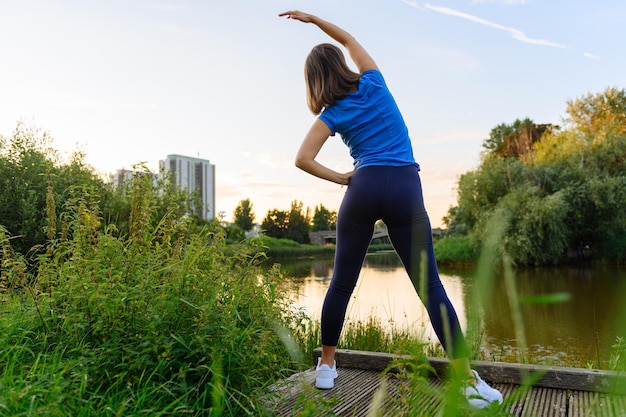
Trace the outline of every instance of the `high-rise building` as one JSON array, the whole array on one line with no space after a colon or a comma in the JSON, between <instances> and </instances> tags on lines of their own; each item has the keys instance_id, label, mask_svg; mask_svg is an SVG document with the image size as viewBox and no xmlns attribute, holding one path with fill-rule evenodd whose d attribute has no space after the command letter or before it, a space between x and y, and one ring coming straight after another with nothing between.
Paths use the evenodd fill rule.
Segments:
<instances>
[{"instance_id":1,"label":"high-rise building","mask_svg":"<svg viewBox=\"0 0 626 417\"><path fill-rule=\"evenodd\" d=\"M155 174L148 171L128 170L130 169L121 168L123 169L118 169L114 174L109 175L109 182L113 185L115 189L125 192L125 187L135 176L140 175L147 175L151 177L154 185L156 186L159 178L158 174Z\"/></svg>"},{"instance_id":2,"label":"high-rise building","mask_svg":"<svg viewBox=\"0 0 626 417\"><path fill-rule=\"evenodd\" d=\"M179 155L168 155L166 159L159 161L160 173L170 178L173 184L182 190L186 190L190 194L196 193L202 203L202 207L194 207L198 216L207 220L214 219L216 215L215 208L215 165L211 164L209 160Z\"/></svg>"},{"instance_id":3,"label":"high-rise building","mask_svg":"<svg viewBox=\"0 0 626 417\"><path fill-rule=\"evenodd\" d=\"M110 175L110 181L114 186L117 189L123 190L124 185L131 180L135 172L133 170L123 169L118 169L114 174Z\"/></svg>"}]
</instances>

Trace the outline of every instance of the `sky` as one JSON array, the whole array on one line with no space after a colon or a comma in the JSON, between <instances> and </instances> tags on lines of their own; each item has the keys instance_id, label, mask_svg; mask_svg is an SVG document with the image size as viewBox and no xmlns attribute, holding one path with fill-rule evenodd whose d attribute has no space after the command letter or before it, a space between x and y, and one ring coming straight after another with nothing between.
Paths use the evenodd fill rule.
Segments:
<instances>
[{"instance_id":1,"label":"sky","mask_svg":"<svg viewBox=\"0 0 626 417\"><path fill-rule=\"evenodd\" d=\"M626 2L619 0L433 0L428 2L397 0L0 0L0 134L8 139L19 122L51 134L53 147L66 156L75 151L85 152L85 161L103 176L140 163L157 172L158 161L173 153L207 159L216 166L216 211L230 220L239 201L250 199L258 224L271 209L288 210L294 200L312 209L321 204L331 210L338 210L345 189L300 171L293 165L298 146L315 118L306 105L302 64L313 45L330 41L316 26L278 17L279 12L296 9L313 13L346 29L359 40L377 62L405 118L421 173L425 201L433 227L440 227L449 207L456 205L456 187L460 175L478 167L483 142L495 126L528 117L535 122L563 125L567 101L615 87L626 87ZM317 159L337 171L350 171L353 161L338 135L329 139Z\"/></svg>"}]
</instances>

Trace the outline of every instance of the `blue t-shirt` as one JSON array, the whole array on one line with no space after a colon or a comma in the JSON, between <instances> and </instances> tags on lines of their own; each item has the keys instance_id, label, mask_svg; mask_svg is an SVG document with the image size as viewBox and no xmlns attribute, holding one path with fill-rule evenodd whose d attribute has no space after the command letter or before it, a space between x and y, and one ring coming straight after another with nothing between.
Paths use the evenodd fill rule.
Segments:
<instances>
[{"instance_id":1,"label":"blue t-shirt","mask_svg":"<svg viewBox=\"0 0 626 417\"><path fill-rule=\"evenodd\" d=\"M399 166L414 165L419 167L414 158L408 131L400 111L393 97L388 89L381 73L376 70L369 70L362 73L359 83L358 90L339 100L323 110L319 117L329 128L333 137L337 132L341 135L343 142L347 145L354 160L354 164L359 163L358 168L369 166Z\"/></svg>"}]
</instances>

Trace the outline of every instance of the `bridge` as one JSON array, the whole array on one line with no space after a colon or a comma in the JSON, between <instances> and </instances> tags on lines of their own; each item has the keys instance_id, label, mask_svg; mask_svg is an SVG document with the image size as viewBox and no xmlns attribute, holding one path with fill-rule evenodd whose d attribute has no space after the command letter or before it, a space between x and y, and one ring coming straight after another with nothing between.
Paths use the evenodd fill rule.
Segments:
<instances>
[{"instance_id":1,"label":"bridge","mask_svg":"<svg viewBox=\"0 0 626 417\"><path fill-rule=\"evenodd\" d=\"M322 245L333 243L335 243L336 239L336 230L328 230L324 231L309 232L310 239L312 243ZM387 227L376 227L373 233L372 240L383 238L387 238L387 242L389 242L389 236ZM433 237L438 237L442 235L443 231L437 227L432 230Z\"/></svg>"}]
</instances>

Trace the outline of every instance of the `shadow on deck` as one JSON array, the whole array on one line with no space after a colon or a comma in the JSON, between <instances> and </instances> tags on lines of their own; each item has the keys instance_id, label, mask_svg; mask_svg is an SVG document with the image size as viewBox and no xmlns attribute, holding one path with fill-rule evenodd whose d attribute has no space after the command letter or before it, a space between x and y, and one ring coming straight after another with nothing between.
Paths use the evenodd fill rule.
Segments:
<instances>
[{"instance_id":1,"label":"shadow on deck","mask_svg":"<svg viewBox=\"0 0 626 417\"><path fill-rule=\"evenodd\" d=\"M315 374L314 369L299 373L273 386L270 404L275 416L314 415L306 412L307 406L328 411L325 415L348 416L428 416L443 415L441 393L445 391L446 381L435 376L447 373L448 360L439 358L428 358L436 373L428 376L421 387L411 387L412 401L406 399L407 389L405 381L395 372L382 373L396 356L382 353L344 350L338 350L336 355L339 376L336 381L335 388L330 390L318 390L314 388ZM492 406L502 411L496 415L524 416L595 417L613 417L626 416L626 378L613 372L561 367L548 367L480 361L474 361L471 366L478 371L482 378L501 391L504 397L504 404ZM321 350L315 349L313 363L317 363ZM524 381L533 380L532 386L525 385Z\"/></svg>"}]
</instances>

